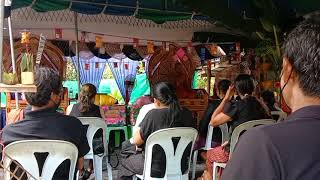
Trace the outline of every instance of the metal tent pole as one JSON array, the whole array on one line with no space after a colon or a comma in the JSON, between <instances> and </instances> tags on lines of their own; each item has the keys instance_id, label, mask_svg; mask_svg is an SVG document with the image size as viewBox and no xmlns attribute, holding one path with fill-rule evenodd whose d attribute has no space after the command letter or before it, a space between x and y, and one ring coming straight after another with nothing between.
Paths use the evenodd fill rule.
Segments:
<instances>
[{"instance_id":1,"label":"metal tent pole","mask_svg":"<svg viewBox=\"0 0 320 180\"><path fill-rule=\"evenodd\" d=\"M76 49L77 65L77 72L78 88L78 100L80 96L79 95L80 90L81 86L80 79L80 64L79 49L78 31L78 22L77 18L78 16L77 12L74 12L74 22L75 28L76 44Z\"/></svg>"},{"instance_id":2,"label":"metal tent pole","mask_svg":"<svg viewBox=\"0 0 320 180\"><path fill-rule=\"evenodd\" d=\"M12 65L13 71L13 73L17 73L16 70L16 65L14 51L14 43L13 38L12 27L11 18L10 16L7 18L8 22L8 26L9 32L10 42L11 58ZM19 106L19 101L18 94L19 93L15 92L16 107L18 110Z\"/></svg>"}]
</instances>

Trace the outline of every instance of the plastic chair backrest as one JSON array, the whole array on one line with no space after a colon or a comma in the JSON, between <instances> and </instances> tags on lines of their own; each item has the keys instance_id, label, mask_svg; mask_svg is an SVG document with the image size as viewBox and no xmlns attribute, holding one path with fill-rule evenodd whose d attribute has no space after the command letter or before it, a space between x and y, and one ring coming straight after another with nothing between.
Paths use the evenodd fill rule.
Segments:
<instances>
[{"instance_id":1,"label":"plastic chair backrest","mask_svg":"<svg viewBox=\"0 0 320 180\"><path fill-rule=\"evenodd\" d=\"M285 112L281 111L271 111L271 115L274 116L278 116L278 119L275 121L279 122L283 121L287 116L287 114Z\"/></svg>"},{"instance_id":2,"label":"plastic chair backrest","mask_svg":"<svg viewBox=\"0 0 320 180\"><path fill-rule=\"evenodd\" d=\"M103 133L103 141L105 153L106 155L108 148L106 134L107 125L103 119L96 117L78 117L78 118L81 122L84 125L88 125L87 134L87 138L90 148L90 150L88 154L93 154L93 142L94 136L99 129L102 129Z\"/></svg>"},{"instance_id":3,"label":"plastic chair backrest","mask_svg":"<svg viewBox=\"0 0 320 180\"><path fill-rule=\"evenodd\" d=\"M227 123L223 123L225 124L219 125L219 129L220 128L222 134L222 138L221 143L225 143L224 142L229 140L230 139L229 134L228 126ZM208 128L206 140L205 149L207 149L211 148L212 140L213 131L214 127L210 125L208 125Z\"/></svg>"},{"instance_id":4,"label":"plastic chair backrest","mask_svg":"<svg viewBox=\"0 0 320 180\"><path fill-rule=\"evenodd\" d=\"M166 169L164 178L159 178L162 179L171 180L188 179L188 174L190 167L190 162L192 151L195 141L197 137L197 130L193 128L181 127L177 128L171 128L159 130L151 134L148 138L146 142L145 151L145 159L143 179L151 180L154 179L160 179L158 178L152 178L151 175L152 153L153 145L160 145L163 149L165 153L166 157ZM189 156L188 169L186 174L182 174L181 169L181 161L184 152L190 143L192 143ZM174 150L174 145L171 139L179 136L180 139L177 145L176 150Z\"/></svg>"},{"instance_id":5,"label":"plastic chair backrest","mask_svg":"<svg viewBox=\"0 0 320 180\"><path fill-rule=\"evenodd\" d=\"M70 161L69 180L73 180L76 165L78 157L78 151L77 147L73 144L69 142L56 140L25 140L14 142L6 146L4 150L3 163L5 168L10 168L11 161L13 160L17 161L26 171L36 178L43 180L51 180L56 170L62 162L69 158ZM39 169L36 157L35 157L34 153L49 153L45 161L41 172L39 172ZM10 176L9 172L5 172L5 180L9 180Z\"/></svg>"},{"instance_id":6,"label":"plastic chair backrest","mask_svg":"<svg viewBox=\"0 0 320 180\"><path fill-rule=\"evenodd\" d=\"M240 136L242 132L246 131L257 126L262 125L267 125L274 124L275 122L275 120L271 119L263 119L259 120L254 120L243 123L236 127L232 133L231 137L230 148L230 155L229 158L233 152L236 144L237 143Z\"/></svg>"}]
</instances>

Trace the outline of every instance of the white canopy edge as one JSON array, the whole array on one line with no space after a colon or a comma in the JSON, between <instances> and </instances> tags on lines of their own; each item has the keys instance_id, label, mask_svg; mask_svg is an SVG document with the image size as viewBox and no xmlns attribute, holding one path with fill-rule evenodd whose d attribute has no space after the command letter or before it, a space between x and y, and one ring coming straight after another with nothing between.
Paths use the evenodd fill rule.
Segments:
<instances>
[{"instance_id":1,"label":"white canopy edge","mask_svg":"<svg viewBox=\"0 0 320 180\"><path fill-rule=\"evenodd\" d=\"M161 41L175 42L180 44L184 44L191 41L194 32L204 31L205 32L215 32L232 33L224 28L215 26L215 25L207 21L197 20L185 20L169 22L162 24L157 24L149 20L142 19L138 19L132 16L117 16L101 14L97 15L90 15L78 14L78 18L79 32L83 31L88 32L86 37L88 41L95 41L95 36L99 35L103 37L104 42L129 44L133 42L132 38L140 39L139 44L146 44L147 40L160 41L154 44L161 44ZM74 17L73 12L69 10L55 11L42 13L35 11L29 7L13 10L11 15L12 19L14 37L20 37L20 32L26 29L31 31L32 34L43 34L49 39L55 39L55 33L54 29L58 28L62 30L62 40L75 40L74 27ZM8 36L8 31L5 31L5 36Z\"/></svg>"}]
</instances>

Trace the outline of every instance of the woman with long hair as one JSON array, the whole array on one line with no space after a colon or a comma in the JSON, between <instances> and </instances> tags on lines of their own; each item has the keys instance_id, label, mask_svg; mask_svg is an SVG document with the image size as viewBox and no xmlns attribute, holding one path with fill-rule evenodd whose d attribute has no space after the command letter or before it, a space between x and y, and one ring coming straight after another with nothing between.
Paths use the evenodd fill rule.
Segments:
<instances>
[{"instance_id":1,"label":"woman with long hair","mask_svg":"<svg viewBox=\"0 0 320 180\"><path fill-rule=\"evenodd\" d=\"M93 84L88 83L83 85L82 86L80 90L80 95L79 102L75 104L68 107L66 114L69 115L77 117L97 117L104 118L104 114L101 108L98 106L94 104L95 100L95 97L97 93L97 89L96 88Z\"/></svg>"},{"instance_id":2,"label":"woman with long hair","mask_svg":"<svg viewBox=\"0 0 320 180\"><path fill-rule=\"evenodd\" d=\"M130 141L126 141L122 144L122 148L121 157L118 178L122 180L128 179L132 179L132 176L136 174L142 174L144 167L144 146L146 141L151 134L156 131L162 129L176 127L193 127L194 121L191 112L183 108L181 108L174 88L170 83L164 82L160 82L153 87L153 92L152 94L156 108L148 112L133 137ZM158 146L155 146L153 151L154 153L151 174L152 177L162 177L165 172L165 155L162 148ZM188 168L187 163L183 163L182 170ZM187 162L185 159L183 162Z\"/></svg>"},{"instance_id":3,"label":"woman with long hair","mask_svg":"<svg viewBox=\"0 0 320 180\"><path fill-rule=\"evenodd\" d=\"M66 114L71 116L78 117L96 117L100 118L104 121L104 114L102 109L98 106L94 104L95 100L95 97L97 93L97 89L96 88L93 84L88 83L83 85L82 86L80 90L80 98L78 103L73 105L70 105L67 109ZM92 174L93 170L93 162L91 159L89 162L89 168L83 171L84 172L82 175L82 180L88 179L91 174ZM103 134L102 130L98 130L96 134L94 136L94 141L98 141L100 143L98 144L103 144L102 138ZM87 132L87 125L85 128Z\"/></svg>"}]
</instances>

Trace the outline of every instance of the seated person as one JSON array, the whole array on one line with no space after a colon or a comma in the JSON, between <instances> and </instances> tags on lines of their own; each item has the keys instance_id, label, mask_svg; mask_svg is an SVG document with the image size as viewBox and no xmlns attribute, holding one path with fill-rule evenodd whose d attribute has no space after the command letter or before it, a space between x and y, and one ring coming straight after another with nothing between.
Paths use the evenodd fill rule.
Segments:
<instances>
[{"instance_id":1,"label":"seated person","mask_svg":"<svg viewBox=\"0 0 320 180\"><path fill-rule=\"evenodd\" d=\"M209 122L210 122L212 114L219 105L224 97L231 83L230 81L225 79L218 82L218 88L216 92L218 96L219 97L213 100L209 100L209 103L207 108L201 121L200 120L199 129L199 138L196 144L198 148L204 147L207 134ZM213 133L213 137L212 141L222 143L221 140L221 135L219 128L214 128Z\"/></svg>"},{"instance_id":2,"label":"seated person","mask_svg":"<svg viewBox=\"0 0 320 180\"><path fill-rule=\"evenodd\" d=\"M139 130L135 133L131 142L125 141L122 146L121 159L120 159L118 179L124 180L126 179L131 180L133 175L138 174L143 174L144 164L144 145L149 136L154 132L158 130L167 128L176 127L193 127L194 121L192 118L191 112L187 110L180 107L176 93L172 85L166 82L160 82L154 86L153 93L154 98L154 102L156 109L151 110L145 117L140 126ZM151 175L157 177L162 177L165 172L165 155L163 151L159 146L155 146L153 151L154 151L152 170ZM182 169L187 169L188 167L187 163L182 163ZM138 150L142 147L142 151ZM184 162L187 162L186 158Z\"/></svg>"},{"instance_id":3,"label":"seated person","mask_svg":"<svg viewBox=\"0 0 320 180\"><path fill-rule=\"evenodd\" d=\"M320 80L320 50L319 46L320 38L320 23L319 15L315 15L303 21L289 33L287 35L283 43L282 72L280 78L280 84L283 95L283 100L293 112L284 122L265 126L261 126L247 131L240 139L234 152L232 159L223 172L221 180L281 180L316 180L320 179L319 166L320 158L319 154L320 144L319 134L320 124L320 88L319 84Z\"/></svg>"},{"instance_id":4,"label":"seated person","mask_svg":"<svg viewBox=\"0 0 320 180\"><path fill-rule=\"evenodd\" d=\"M76 118L64 115L56 111L61 101L62 87L62 83L58 73L52 69L46 68L38 68L35 73L35 84L37 87L37 92L33 93L25 93L27 103L32 106L31 111L26 113L26 116L24 120L6 126L3 130L2 137L2 141L5 146L13 142L23 140L44 139L68 141L74 144L78 149L78 153L79 157L77 165L81 175L82 174L83 166L83 157L89 152L90 148L87 141L86 134L80 121ZM55 173L53 179L68 179L69 175L69 163L63 162L59 167ZM38 163L42 164L45 160L45 156L41 155L38 159ZM69 132L65 130L69 128Z\"/></svg>"},{"instance_id":5,"label":"seated person","mask_svg":"<svg viewBox=\"0 0 320 180\"><path fill-rule=\"evenodd\" d=\"M78 103L68 106L66 114L71 116L78 117L96 117L103 118L104 121L104 113L102 109L98 106L94 104L95 100L95 97L97 93L97 89L96 88L93 84L88 83L83 85L82 86L80 90L80 99ZM84 175L82 179L87 179L93 171L93 162L91 159L89 162L89 169L85 170ZM102 131L98 131L94 136L94 139L97 139L98 141L102 141L101 136L102 138ZM85 131L87 131L88 126L83 126L85 127ZM103 142L99 142L99 144L103 144Z\"/></svg>"},{"instance_id":6,"label":"seated person","mask_svg":"<svg viewBox=\"0 0 320 180\"><path fill-rule=\"evenodd\" d=\"M141 110L140 108L139 113L136 120L135 125L134 125L132 134L136 134L135 133L139 128L139 126L148 112L151 110L156 108L155 104L154 104L151 96L149 95L147 96L143 96L136 101L136 107L141 107Z\"/></svg>"},{"instance_id":7,"label":"seated person","mask_svg":"<svg viewBox=\"0 0 320 180\"><path fill-rule=\"evenodd\" d=\"M93 84L88 83L83 85L82 86L80 90L80 98L78 103L68 106L66 114L71 116L78 117L99 117L104 119L104 111L98 106L94 104L95 100L95 97L97 93L97 89L96 88Z\"/></svg>"},{"instance_id":8,"label":"seated person","mask_svg":"<svg viewBox=\"0 0 320 180\"><path fill-rule=\"evenodd\" d=\"M137 99L137 100L135 104L136 107L141 107L148 104L152 104L153 103L152 98L150 95L145 95Z\"/></svg>"},{"instance_id":9,"label":"seated person","mask_svg":"<svg viewBox=\"0 0 320 180\"><path fill-rule=\"evenodd\" d=\"M273 92L268 90L266 90L262 92L261 95L262 98L264 102L267 106L269 109L269 111L277 111L276 107L276 103L275 96Z\"/></svg>"},{"instance_id":10,"label":"seated person","mask_svg":"<svg viewBox=\"0 0 320 180\"><path fill-rule=\"evenodd\" d=\"M265 119L270 118L270 115L266 106L255 97L252 95L255 89L253 81L250 75L244 74L239 74L235 80L235 86L231 85L221 103L218 107L213 114L211 119L210 124L215 127L225 123L230 123L231 131L232 131L238 126L248 121L254 120ZM207 153L207 169L212 176L212 166L213 162L222 161L216 159L217 152L224 148L217 147L219 148L210 149ZM233 97L235 89L240 99L236 101L230 101ZM228 150L226 149L225 155L228 156ZM223 143L224 147L228 143ZM226 156L225 160L229 159Z\"/></svg>"},{"instance_id":11,"label":"seated person","mask_svg":"<svg viewBox=\"0 0 320 180\"><path fill-rule=\"evenodd\" d=\"M148 112L151 111L151 110L156 108L156 105L154 103L150 103L150 104L143 105L139 112L139 113L136 120L135 126L133 128L133 134L135 134L135 133L139 128L139 126L145 117Z\"/></svg>"}]
</instances>

